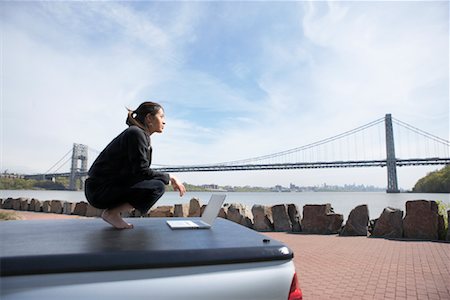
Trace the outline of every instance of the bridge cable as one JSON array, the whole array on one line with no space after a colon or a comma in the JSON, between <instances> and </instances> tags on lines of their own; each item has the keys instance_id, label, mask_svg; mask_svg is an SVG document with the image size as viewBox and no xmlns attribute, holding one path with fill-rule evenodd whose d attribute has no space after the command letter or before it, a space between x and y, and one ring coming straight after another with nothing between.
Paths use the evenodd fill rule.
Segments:
<instances>
[{"instance_id":1,"label":"bridge cable","mask_svg":"<svg viewBox=\"0 0 450 300\"><path fill-rule=\"evenodd\" d=\"M316 142L299 147L279 152L267 155L240 160L219 163L216 165L223 165L241 163L249 162L254 161L258 161L284 155L298 151L302 151L308 149L322 145L356 133L378 124L384 121L384 117L364 125L329 138L324 139ZM206 164L209 165L211 164Z\"/></svg>"},{"instance_id":2,"label":"bridge cable","mask_svg":"<svg viewBox=\"0 0 450 300\"><path fill-rule=\"evenodd\" d=\"M62 165L57 168L54 172L55 173L68 163L70 161L71 161L72 158L68 158Z\"/></svg>"},{"instance_id":3,"label":"bridge cable","mask_svg":"<svg viewBox=\"0 0 450 300\"><path fill-rule=\"evenodd\" d=\"M50 173L50 171L64 159L66 158L66 156L72 152L72 149L70 149L62 158L47 170L44 174L46 174ZM56 172L55 170L54 172ZM59 171L59 168L58 169Z\"/></svg>"},{"instance_id":4,"label":"bridge cable","mask_svg":"<svg viewBox=\"0 0 450 300\"><path fill-rule=\"evenodd\" d=\"M408 124L397 119L393 118L393 119L397 124L414 132L421 135L440 143L450 146L450 141L443 139L432 134L427 132Z\"/></svg>"}]
</instances>

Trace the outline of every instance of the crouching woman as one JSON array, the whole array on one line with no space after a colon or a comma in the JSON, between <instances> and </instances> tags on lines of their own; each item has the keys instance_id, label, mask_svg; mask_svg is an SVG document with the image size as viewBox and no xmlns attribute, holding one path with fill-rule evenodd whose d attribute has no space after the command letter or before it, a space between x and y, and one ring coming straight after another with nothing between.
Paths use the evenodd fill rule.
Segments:
<instances>
[{"instance_id":1,"label":"crouching woman","mask_svg":"<svg viewBox=\"0 0 450 300\"><path fill-rule=\"evenodd\" d=\"M89 176L85 184L85 194L89 203L96 208L103 209L102 218L117 229L130 229L134 227L122 218L122 213L128 212L134 208L145 214L165 192L165 185L172 184L174 190L178 191L181 198L186 192L184 185L173 175L155 171L150 168L152 156L152 149L150 136L155 132L162 133L165 125L164 111L161 105L153 102L144 102L134 111L129 110L126 122L129 127L112 140L99 155L88 172Z\"/></svg>"}]
</instances>

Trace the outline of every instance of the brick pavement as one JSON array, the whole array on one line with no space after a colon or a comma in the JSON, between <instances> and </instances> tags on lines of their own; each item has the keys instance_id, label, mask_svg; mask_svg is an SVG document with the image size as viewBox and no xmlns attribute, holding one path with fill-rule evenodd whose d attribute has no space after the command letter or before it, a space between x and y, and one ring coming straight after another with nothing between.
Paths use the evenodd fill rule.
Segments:
<instances>
[{"instance_id":1,"label":"brick pavement","mask_svg":"<svg viewBox=\"0 0 450 300\"><path fill-rule=\"evenodd\" d=\"M311 235L280 233L264 233L270 237L278 240L289 246L294 251L294 260L300 285L305 299L442 299L450 299L450 243L442 243L422 241L404 241L380 239L361 237L341 237L334 235Z\"/></svg>"}]
</instances>

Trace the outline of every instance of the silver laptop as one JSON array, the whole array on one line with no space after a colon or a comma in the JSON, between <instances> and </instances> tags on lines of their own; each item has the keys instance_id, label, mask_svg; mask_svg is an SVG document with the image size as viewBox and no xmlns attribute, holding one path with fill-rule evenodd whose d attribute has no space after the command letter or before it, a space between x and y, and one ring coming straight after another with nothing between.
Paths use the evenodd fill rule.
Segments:
<instances>
[{"instance_id":1,"label":"silver laptop","mask_svg":"<svg viewBox=\"0 0 450 300\"><path fill-rule=\"evenodd\" d=\"M168 225L169 225L171 229L210 229L213 223L217 217L225 199L226 195L220 194L213 194L210 199L201 218L197 220L197 219L174 220L166 221Z\"/></svg>"}]
</instances>

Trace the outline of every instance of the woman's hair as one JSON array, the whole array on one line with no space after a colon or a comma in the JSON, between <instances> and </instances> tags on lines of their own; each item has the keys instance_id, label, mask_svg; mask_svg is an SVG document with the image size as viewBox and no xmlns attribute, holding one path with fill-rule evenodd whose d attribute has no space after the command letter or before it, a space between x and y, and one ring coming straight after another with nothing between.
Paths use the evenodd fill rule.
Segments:
<instances>
[{"instance_id":1,"label":"woman's hair","mask_svg":"<svg viewBox=\"0 0 450 300\"><path fill-rule=\"evenodd\" d=\"M140 104L138 108L134 111L127 108L128 109L128 113L126 121L126 124L130 126L134 125L139 127L142 129L146 130L145 123L144 121L147 114L151 114L153 116L157 114L160 109L163 107L159 104L154 102L147 101Z\"/></svg>"}]
</instances>

